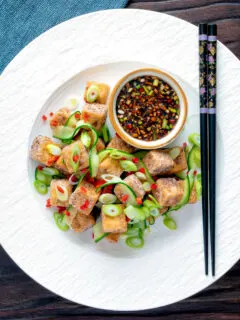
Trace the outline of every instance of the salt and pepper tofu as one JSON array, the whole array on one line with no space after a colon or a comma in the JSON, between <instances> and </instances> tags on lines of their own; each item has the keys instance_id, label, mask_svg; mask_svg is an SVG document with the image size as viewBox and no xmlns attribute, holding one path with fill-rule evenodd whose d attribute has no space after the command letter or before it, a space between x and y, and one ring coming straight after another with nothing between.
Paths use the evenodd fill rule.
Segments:
<instances>
[{"instance_id":1,"label":"salt and pepper tofu","mask_svg":"<svg viewBox=\"0 0 240 320\"><path fill-rule=\"evenodd\" d=\"M174 165L173 166L169 171L165 172L164 176L165 175L172 175L176 173L184 170L187 169L187 162L185 152L183 147L179 148L181 149L180 154L172 161L174 161ZM170 148L169 152L171 150Z\"/></svg>"},{"instance_id":2,"label":"salt and pepper tofu","mask_svg":"<svg viewBox=\"0 0 240 320\"><path fill-rule=\"evenodd\" d=\"M116 135L115 136L110 142L107 146L107 148L112 148L120 150L126 152L131 153L135 152L136 149L132 146L126 143L126 142Z\"/></svg>"},{"instance_id":3,"label":"salt and pepper tofu","mask_svg":"<svg viewBox=\"0 0 240 320\"><path fill-rule=\"evenodd\" d=\"M71 111L67 108L61 108L56 112L50 120L50 126L51 128L55 128L57 126L64 126L67 121L71 113Z\"/></svg>"},{"instance_id":4,"label":"salt and pepper tofu","mask_svg":"<svg viewBox=\"0 0 240 320\"><path fill-rule=\"evenodd\" d=\"M104 124L106 120L107 114L107 105L103 104L91 103L93 104L86 103L83 107L81 116L83 120L93 126L96 130L100 130Z\"/></svg>"},{"instance_id":5,"label":"salt and pepper tofu","mask_svg":"<svg viewBox=\"0 0 240 320\"><path fill-rule=\"evenodd\" d=\"M108 97L110 89L110 88L107 84L95 82L96 81L88 81L85 88L84 96L84 100L87 102L89 102L87 98L87 93L90 86L97 86L99 91L99 97L97 98L95 102L102 104L106 104Z\"/></svg>"},{"instance_id":6,"label":"salt and pepper tofu","mask_svg":"<svg viewBox=\"0 0 240 320\"><path fill-rule=\"evenodd\" d=\"M165 152L157 150L153 150L149 152L148 152L143 159L143 161L147 168L150 174L154 176L155 175L163 174L170 171L174 166L174 162L170 155Z\"/></svg>"},{"instance_id":7,"label":"salt and pepper tofu","mask_svg":"<svg viewBox=\"0 0 240 320\"><path fill-rule=\"evenodd\" d=\"M69 199L72 193L72 186L67 179L54 179L51 181L50 188L50 202L52 206L57 206L68 207L69 205Z\"/></svg>"},{"instance_id":8,"label":"salt and pepper tofu","mask_svg":"<svg viewBox=\"0 0 240 320\"><path fill-rule=\"evenodd\" d=\"M111 243L117 243L120 237L120 233L110 233L104 238L107 238L105 239Z\"/></svg>"},{"instance_id":9,"label":"salt and pepper tofu","mask_svg":"<svg viewBox=\"0 0 240 320\"><path fill-rule=\"evenodd\" d=\"M190 194L189 201L188 203L190 204L194 204L198 201L196 189L196 183L194 180L194 184Z\"/></svg>"},{"instance_id":10,"label":"salt and pepper tofu","mask_svg":"<svg viewBox=\"0 0 240 320\"><path fill-rule=\"evenodd\" d=\"M69 172L65 164L62 153L60 156L54 164L54 167L60 171L62 173L66 175L68 175L72 173L70 172Z\"/></svg>"},{"instance_id":11,"label":"salt and pepper tofu","mask_svg":"<svg viewBox=\"0 0 240 320\"><path fill-rule=\"evenodd\" d=\"M97 143L96 146L96 151L99 152L105 149L105 145L102 139L100 138L99 138Z\"/></svg>"},{"instance_id":12,"label":"salt and pepper tofu","mask_svg":"<svg viewBox=\"0 0 240 320\"><path fill-rule=\"evenodd\" d=\"M90 183L83 180L77 187L70 197L70 204L82 214L87 215L89 215L98 200L100 193L96 191L96 189L93 184Z\"/></svg>"},{"instance_id":13,"label":"salt and pepper tofu","mask_svg":"<svg viewBox=\"0 0 240 320\"><path fill-rule=\"evenodd\" d=\"M183 196L184 190L182 181L178 180L174 178L161 178L156 181L156 184L157 188L156 189L152 191L153 195L162 207L163 206L173 206L177 205L182 198Z\"/></svg>"},{"instance_id":14,"label":"salt and pepper tofu","mask_svg":"<svg viewBox=\"0 0 240 320\"><path fill-rule=\"evenodd\" d=\"M56 146L60 148L60 145L54 142L49 138L45 136L37 136L34 140L31 147L30 154L31 158L47 166L52 166L52 165L56 159L56 157L49 153L48 146L49 145L51 144Z\"/></svg>"},{"instance_id":15,"label":"salt and pepper tofu","mask_svg":"<svg viewBox=\"0 0 240 320\"><path fill-rule=\"evenodd\" d=\"M112 217L109 216L103 213L103 209L101 213L102 219L102 226L103 232L120 233L126 232L127 230L127 224L126 217L123 211L124 209L124 205L118 205L122 207L122 213L116 216Z\"/></svg>"},{"instance_id":16,"label":"salt and pepper tofu","mask_svg":"<svg viewBox=\"0 0 240 320\"><path fill-rule=\"evenodd\" d=\"M85 147L81 141L79 140L71 144L66 146L62 149L62 153L65 166L66 166L67 170L70 174L74 173L74 170L72 164L73 158L72 160L73 155L73 151L75 147L75 145L78 145L80 152L79 164L78 171L89 166L89 155Z\"/></svg>"},{"instance_id":17,"label":"salt and pepper tofu","mask_svg":"<svg viewBox=\"0 0 240 320\"><path fill-rule=\"evenodd\" d=\"M111 157L108 157L102 161L99 166L97 176L98 179L101 179L101 175L106 174L111 174L120 177L121 173L122 175L123 170L120 165L120 164L119 160L112 159Z\"/></svg>"},{"instance_id":18,"label":"salt and pepper tofu","mask_svg":"<svg viewBox=\"0 0 240 320\"><path fill-rule=\"evenodd\" d=\"M93 226L95 223L96 222L93 216L91 215L85 216L87 215L82 214L72 207L69 211L70 216L66 216L66 220L71 229L72 229L76 232L82 232Z\"/></svg>"},{"instance_id":19,"label":"salt and pepper tofu","mask_svg":"<svg viewBox=\"0 0 240 320\"><path fill-rule=\"evenodd\" d=\"M145 193L141 182L137 177L135 174L134 174L127 176L123 181L130 187L131 187L136 194L137 197L142 199L144 197ZM123 188L124 187L120 184L119 184L114 188L114 192L118 199L121 200L123 195L124 195Z\"/></svg>"}]
</instances>

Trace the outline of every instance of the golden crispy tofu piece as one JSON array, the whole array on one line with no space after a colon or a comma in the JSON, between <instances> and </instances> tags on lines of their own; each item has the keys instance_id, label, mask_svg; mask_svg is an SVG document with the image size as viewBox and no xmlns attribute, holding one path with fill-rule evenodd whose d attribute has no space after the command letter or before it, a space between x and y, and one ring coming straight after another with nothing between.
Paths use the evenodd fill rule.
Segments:
<instances>
[{"instance_id":1,"label":"golden crispy tofu piece","mask_svg":"<svg viewBox=\"0 0 240 320\"><path fill-rule=\"evenodd\" d=\"M50 188L50 202L52 206L57 206L68 207L69 203L69 199L72 193L72 186L67 179L54 179L51 181ZM58 193L57 191L58 187L63 188L67 190L67 200L63 201L58 198Z\"/></svg>"},{"instance_id":2,"label":"golden crispy tofu piece","mask_svg":"<svg viewBox=\"0 0 240 320\"><path fill-rule=\"evenodd\" d=\"M66 219L69 226L76 232L82 232L91 227L95 224L95 219L90 215L87 216L80 213L74 208L72 207L73 208L69 209L70 216L66 216Z\"/></svg>"},{"instance_id":3,"label":"golden crispy tofu piece","mask_svg":"<svg viewBox=\"0 0 240 320\"><path fill-rule=\"evenodd\" d=\"M177 205L182 198L184 192L183 185L182 181L178 181L174 178L161 178L156 181L157 188L156 189L152 191L154 196L161 206L173 206Z\"/></svg>"},{"instance_id":4,"label":"golden crispy tofu piece","mask_svg":"<svg viewBox=\"0 0 240 320\"><path fill-rule=\"evenodd\" d=\"M153 150L149 152L148 152L143 159L143 161L146 166L148 170L151 175L156 175L163 174L167 172L173 168L174 164L174 162L170 155L165 152L158 150Z\"/></svg>"},{"instance_id":5,"label":"golden crispy tofu piece","mask_svg":"<svg viewBox=\"0 0 240 320\"><path fill-rule=\"evenodd\" d=\"M74 147L75 143L76 144L79 146L80 150L80 158L78 171L89 166L89 156L87 151L85 147L80 140L78 140L73 143L64 147L62 150L62 152L64 163L67 169L67 170L70 174L74 173L74 171L72 167L72 158L71 160L72 155L72 151Z\"/></svg>"},{"instance_id":6,"label":"golden crispy tofu piece","mask_svg":"<svg viewBox=\"0 0 240 320\"><path fill-rule=\"evenodd\" d=\"M54 156L50 154L47 148L48 144L52 144L57 146L60 147L60 145L54 142L49 138L45 136L37 136L34 140L32 144L30 152L30 156L32 159L37 161L47 166L51 166L52 165L54 161L52 160L54 157Z\"/></svg>"},{"instance_id":7,"label":"golden crispy tofu piece","mask_svg":"<svg viewBox=\"0 0 240 320\"><path fill-rule=\"evenodd\" d=\"M63 157L63 155L61 154L57 161L54 163L54 167L64 174L67 175L71 174L68 170L65 164Z\"/></svg>"},{"instance_id":8,"label":"golden crispy tofu piece","mask_svg":"<svg viewBox=\"0 0 240 320\"><path fill-rule=\"evenodd\" d=\"M137 178L135 174L134 174L127 176L123 181L129 186L130 186L136 194L137 197L142 198L144 197L145 193L141 181ZM121 200L122 196L124 195L123 186L120 184L119 184L114 188L114 192L118 199Z\"/></svg>"},{"instance_id":9,"label":"golden crispy tofu piece","mask_svg":"<svg viewBox=\"0 0 240 320\"><path fill-rule=\"evenodd\" d=\"M110 142L107 146L107 148L112 148L120 150L125 152L132 153L136 150L134 147L126 143L126 142L116 135L115 136Z\"/></svg>"},{"instance_id":10,"label":"golden crispy tofu piece","mask_svg":"<svg viewBox=\"0 0 240 320\"><path fill-rule=\"evenodd\" d=\"M116 160L109 157L108 157L102 161L99 166L97 176L98 179L101 179L101 175L106 174L111 174L120 177L121 173L122 175L123 170L120 165L120 164L119 160Z\"/></svg>"},{"instance_id":11,"label":"golden crispy tofu piece","mask_svg":"<svg viewBox=\"0 0 240 320\"><path fill-rule=\"evenodd\" d=\"M110 88L107 84L95 82L96 81L88 81L86 85L85 91L84 94L84 99L87 103L87 92L88 88L92 85L96 85L99 89L100 94L99 95L99 96L95 102L98 103L102 104L106 104L108 97L110 89Z\"/></svg>"},{"instance_id":12,"label":"golden crispy tofu piece","mask_svg":"<svg viewBox=\"0 0 240 320\"><path fill-rule=\"evenodd\" d=\"M181 151L178 157L173 160L174 161L174 165L173 166L170 170L163 174L166 175L172 175L176 173L186 169L187 167L187 162L185 152L183 147L181 147ZM169 152L171 150L170 148Z\"/></svg>"},{"instance_id":13,"label":"golden crispy tofu piece","mask_svg":"<svg viewBox=\"0 0 240 320\"><path fill-rule=\"evenodd\" d=\"M83 108L82 110L82 114L81 116L84 121L92 125L96 130L100 130L105 122L106 121L107 113L107 105L103 104L91 103L93 104L86 103Z\"/></svg>"},{"instance_id":14,"label":"golden crispy tofu piece","mask_svg":"<svg viewBox=\"0 0 240 320\"><path fill-rule=\"evenodd\" d=\"M83 180L78 186L72 194L69 201L72 206L80 213L85 215L89 215L98 200L99 196L100 196L100 192L96 192L94 185Z\"/></svg>"},{"instance_id":15,"label":"golden crispy tofu piece","mask_svg":"<svg viewBox=\"0 0 240 320\"><path fill-rule=\"evenodd\" d=\"M189 200L189 204L194 204L198 201L196 189L196 182L194 182L194 184L190 194Z\"/></svg>"},{"instance_id":16,"label":"golden crispy tofu piece","mask_svg":"<svg viewBox=\"0 0 240 320\"><path fill-rule=\"evenodd\" d=\"M99 137L97 144L96 143L96 148L97 152L99 152L105 149L105 145L102 139L100 138Z\"/></svg>"},{"instance_id":17,"label":"golden crispy tofu piece","mask_svg":"<svg viewBox=\"0 0 240 320\"><path fill-rule=\"evenodd\" d=\"M106 237L107 240L111 243L117 243L120 237L120 233L109 233Z\"/></svg>"},{"instance_id":18,"label":"golden crispy tofu piece","mask_svg":"<svg viewBox=\"0 0 240 320\"><path fill-rule=\"evenodd\" d=\"M69 117L71 113L69 109L67 108L61 108L56 112L50 120L49 123L50 123L50 127L53 129L57 126L61 126L65 125L65 124Z\"/></svg>"},{"instance_id":19,"label":"golden crispy tofu piece","mask_svg":"<svg viewBox=\"0 0 240 320\"><path fill-rule=\"evenodd\" d=\"M124 207L122 204L122 212L121 214L114 217L111 217L103 213L103 210L101 214L102 216L102 226L103 232L120 233L126 232L127 230L127 224L126 217L123 211Z\"/></svg>"}]
</instances>

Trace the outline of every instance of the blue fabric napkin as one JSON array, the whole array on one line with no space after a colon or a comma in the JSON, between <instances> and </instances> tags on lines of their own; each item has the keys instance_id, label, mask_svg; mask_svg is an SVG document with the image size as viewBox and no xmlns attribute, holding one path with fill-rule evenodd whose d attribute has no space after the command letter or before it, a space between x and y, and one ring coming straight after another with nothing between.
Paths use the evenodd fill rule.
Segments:
<instances>
[{"instance_id":1,"label":"blue fabric napkin","mask_svg":"<svg viewBox=\"0 0 240 320\"><path fill-rule=\"evenodd\" d=\"M126 6L127 0L0 0L0 46L1 50L0 61L0 74L6 66L20 50L36 37L50 28L64 21L82 14L100 10L119 8Z\"/></svg>"}]
</instances>

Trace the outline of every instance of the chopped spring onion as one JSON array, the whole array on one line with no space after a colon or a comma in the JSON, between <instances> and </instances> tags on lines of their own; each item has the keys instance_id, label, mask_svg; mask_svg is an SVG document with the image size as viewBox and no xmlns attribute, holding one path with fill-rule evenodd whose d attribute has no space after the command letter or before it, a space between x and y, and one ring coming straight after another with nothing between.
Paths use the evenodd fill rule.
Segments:
<instances>
[{"instance_id":1,"label":"chopped spring onion","mask_svg":"<svg viewBox=\"0 0 240 320\"><path fill-rule=\"evenodd\" d=\"M80 160L80 148L78 144L74 144L72 150L71 149L70 162L71 166L74 172L77 172L79 166Z\"/></svg>"},{"instance_id":2,"label":"chopped spring onion","mask_svg":"<svg viewBox=\"0 0 240 320\"><path fill-rule=\"evenodd\" d=\"M90 147L91 143L91 138L88 132L84 131L81 133L81 135L80 139L84 146L88 148Z\"/></svg>"},{"instance_id":3,"label":"chopped spring onion","mask_svg":"<svg viewBox=\"0 0 240 320\"><path fill-rule=\"evenodd\" d=\"M155 223L155 218L152 216L151 215L148 219L149 223L149 225L154 225Z\"/></svg>"},{"instance_id":4,"label":"chopped spring onion","mask_svg":"<svg viewBox=\"0 0 240 320\"><path fill-rule=\"evenodd\" d=\"M111 217L113 217L117 216L121 214L123 210L122 205L118 204L104 204L102 207L102 212L107 215Z\"/></svg>"},{"instance_id":5,"label":"chopped spring onion","mask_svg":"<svg viewBox=\"0 0 240 320\"><path fill-rule=\"evenodd\" d=\"M68 192L67 188L62 185L58 184L60 185L57 185L55 191L56 189L56 194L57 198L61 201L66 201L68 198Z\"/></svg>"},{"instance_id":6,"label":"chopped spring onion","mask_svg":"<svg viewBox=\"0 0 240 320\"><path fill-rule=\"evenodd\" d=\"M107 182L115 182L117 183L123 180L117 176L116 176L109 174L104 174L100 176L102 177L101 178Z\"/></svg>"},{"instance_id":7,"label":"chopped spring onion","mask_svg":"<svg viewBox=\"0 0 240 320\"><path fill-rule=\"evenodd\" d=\"M136 172L135 175L136 175L138 179L143 180L143 181L147 179L145 174L141 172Z\"/></svg>"},{"instance_id":8,"label":"chopped spring onion","mask_svg":"<svg viewBox=\"0 0 240 320\"><path fill-rule=\"evenodd\" d=\"M46 167L44 168L43 168L41 172L46 175L52 176L56 176L60 174L58 170L54 168Z\"/></svg>"},{"instance_id":9,"label":"chopped spring onion","mask_svg":"<svg viewBox=\"0 0 240 320\"><path fill-rule=\"evenodd\" d=\"M101 163L114 149L108 148L110 149L105 149L99 152L98 155L99 159L99 163Z\"/></svg>"},{"instance_id":10,"label":"chopped spring onion","mask_svg":"<svg viewBox=\"0 0 240 320\"><path fill-rule=\"evenodd\" d=\"M154 202L156 207L161 209L163 207L161 206L160 206L158 202L154 197L155 196L149 195L147 196Z\"/></svg>"},{"instance_id":11,"label":"chopped spring onion","mask_svg":"<svg viewBox=\"0 0 240 320\"><path fill-rule=\"evenodd\" d=\"M179 147L173 147L169 152L170 157L174 160L175 159L179 156L181 152L181 148Z\"/></svg>"},{"instance_id":12,"label":"chopped spring onion","mask_svg":"<svg viewBox=\"0 0 240 320\"><path fill-rule=\"evenodd\" d=\"M110 193L104 193L106 194L102 194L99 198L99 201L104 204L110 204L114 203L117 199L118 198L114 195Z\"/></svg>"},{"instance_id":13,"label":"chopped spring onion","mask_svg":"<svg viewBox=\"0 0 240 320\"><path fill-rule=\"evenodd\" d=\"M41 169L40 171L38 168L36 168L35 173L35 179L39 181L40 181L48 186L50 185L52 178L52 176L44 174Z\"/></svg>"},{"instance_id":14,"label":"chopped spring onion","mask_svg":"<svg viewBox=\"0 0 240 320\"><path fill-rule=\"evenodd\" d=\"M144 245L144 240L143 238L135 237L128 237L125 242L129 247L139 249L137 248L142 248Z\"/></svg>"},{"instance_id":15,"label":"chopped spring onion","mask_svg":"<svg viewBox=\"0 0 240 320\"><path fill-rule=\"evenodd\" d=\"M143 189L147 192L151 191L151 184L148 182L144 182L142 186L143 186Z\"/></svg>"},{"instance_id":16,"label":"chopped spring onion","mask_svg":"<svg viewBox=\"0 0 240 320\"><path fill-rule=\"evenodd\" d=\"M87 90L86 94L86 98L87 102L92 103L95 101L96 101L100 94L100 91L98 86L93 84L93 85L90 86Z\"/></svg>"},{"instance_id":17,"label":"chopped spring onion","mask_svg":"<svg viewBox=\"0 0 240 320\"><path fill-rule=\"evenodd\" d=\"M53 144L48 144L46 147L49 153L55 156L60 156L61 152L61 148Z\"/></svg>"},{"instance_id":18,"label":"chopped spring onion","mask_svg":"<svg viewBox=\"0 0 240 320\"><path fill-rule=\"evenodd\" d=\"M131 172L136 172L138 170L136 165L131 161L127 160L122 160L121 162L120 160L120 165L124 171Z\"/></svg>"},{"instance_id":19,"label":"chopped spring onion","mask_svg":"<svg viewBox=\"0 0 240 320\"><path fill-rule=\"evenodd\" d=\"M54 219L56 224L59 229L63 231L67 231L69 228L68 224L66 222L66 215L62 214L57 213L59 212L54 212Z\"/></svg>"},{"instance_id":20,"label":"chopped spring onion","mask_svg":"<svg viewBox=\"0 0 240 320\"><path fill-rule=\"evenodd\" d=\"M188 139L190 143L198 147L200 147L200 134L196 133L193 133L189 135Z\"/></svg>"},{"instance_id":21,"label":"chopped spring onion","mask_svg":"<svg viewBox=\"0 0 240 320\"><path fill-rule=\"evenodd\" d=\"M42 182L38 180L36 180L34 181L34 185L35 189L39 192L37 193L43 194L41 195L47 194L48 190L47 185Z\"/></svg>"},{"instance_id":22,"label":"chopped spring onion","mask_svg":"<svg viewBox=\"0 0 240 320\"><path fill-rule=\"evenodd\" d=\"M143 204L144 206L145 207L150 209L151 208L157 208L157 207L155 203L155 202L148 200L144 200Z\"/></svg>"},{"instance_id":23,"label":"chopped spring onion","mask_svg":"<svg viewBox=\"0 0 240 320\"><path fill-rule=\"evenodd\" d=\"M125 215L130 219L136 220L140 220L141 221L146 219L146 214L145 210L142 209L144 208L140 208L132 205L129 205L124 211Z\"/></svg>"},{"instance_id":24,"label":"chopped spring onion","mask_svg":"<svg viewBox=\"0 0 240 320\"><path fill-rule=\"evenodd\" d=\"M96 149L96 147L95 147L91 148L91 149L89 153L89 162L90 176L92 177L96 177L97 175L99 164L99 159Z\"/></svg>"},{"instance_id":25,"label":"chopped spring onion","mask_svg":"<svg viewBox=\"0 0 240 320\"><path fill-rule=\"evenodd\" d=\"M156 208L152 207L154 208L150 208L150 215L156 217L160 215L158 214L160 214L158 209L155 207Z\"/></svg>"},{"instance_id":26,"label":"chopped spring onion","mask_svg":"<svg viewBox=\"0 0 240 320\"><path fill-rule=\"evenodd\" d=\"M172 230L176 230L177 228L176 222L171 218L167 216L165 216L163 220L164 225L169 229Z\"/></svg>"},{"instance_id":27,"label":"chopped spring onion","mask_svg":"<svg viewBox=\"0 0 240 320\"><path fill-rule=\"evenodd\" d=\"M108 143L110 139L110 135L109 130L106 124L104 124L102 128L102 133L103 139L105 143Z\"/></svg>"},{"instance_id":28,"label":"chopped spring onion","mask_svg":"<svg viewBox=\"0 0 240 320\"><path fill-rule=\"evenodd\" d=\"M135 157L132 154L122 151L116 149L112 149L110 156L110 157L114 159L119 160L123 158L125 158L129 160L130 160Z\"/></svg>"}]
</instances>

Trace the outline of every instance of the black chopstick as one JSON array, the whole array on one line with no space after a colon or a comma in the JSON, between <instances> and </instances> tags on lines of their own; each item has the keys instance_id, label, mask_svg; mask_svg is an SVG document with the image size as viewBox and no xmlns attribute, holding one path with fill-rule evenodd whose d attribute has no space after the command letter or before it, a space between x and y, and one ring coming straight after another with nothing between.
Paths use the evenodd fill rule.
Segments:
<instances>
[{"instance_id":1,"label":"black chopstick","mask_svg":"<svg viewBox=\"0 0 240 320\"><path fill-rule=\"evenodd\" d=\"M208 129L209 147L209 205L210 209L209 213L210 219L210 233L211 255L211 259L212 275L215 276L215 217L216 189L216 67L217 33L217 26L214 24L208 26L208 117L209 125Z\"/></svg>"},{"instance_id":2,"label":"black chopstick","mask_svg":"<svg viewBox=\"0 0 240 320\"><path fill-rule=\"evenodd\" d=\"M199 73L200 71L199 78L200 102L200 135L201 157L202 186L202 207L203 229L204 252L205 266L205 274L208 275L208 121L207 88L207 59L208 53L207 49L208 41L208 34L207 36L208 24L200 24L199 27Z\"/></svg>"}]
</instances>

